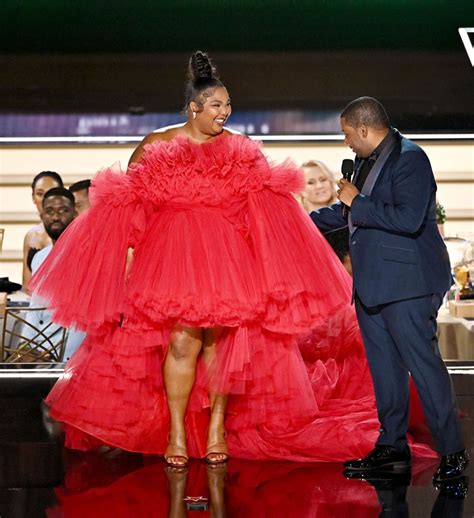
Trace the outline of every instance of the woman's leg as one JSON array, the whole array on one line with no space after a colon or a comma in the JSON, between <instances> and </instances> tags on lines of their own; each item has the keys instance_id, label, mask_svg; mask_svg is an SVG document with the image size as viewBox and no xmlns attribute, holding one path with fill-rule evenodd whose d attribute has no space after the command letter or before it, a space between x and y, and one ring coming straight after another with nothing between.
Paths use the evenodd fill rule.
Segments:
<instances>
[{"instance_id":1,"label":"woman's leg","mask_svg":"<svg viewBox=\"0 0 474 518\"><path fill-rule=\"evenodd\" d=\"M225 462L228 458L228 451L225 436L225 427L224 423L227 400L227 396L223 394L210 393L210 406L211 410L208 434L207 443L207 451L206 460L210 463L215 464ZM203 340L203 358L208 369L212 369L216 354L216 345L218 338L222 331L222 328L204 329Z\"/></svg>"},{"instance_id":2,"label":"woman's leg","mask_svg":"<svg viewBox=\"0 0 474 518\"><path fill-rule=\"evenodd\" d=\"M168 405L170 413L170 428L169 443L165 455L168 463L178 466L187 464L186 438L184 420L189 398L195 379L197 359L202 347L202 329L178 326L172 332L168 351L164 366L164 379Z\"/></svg>"}]
</instances>

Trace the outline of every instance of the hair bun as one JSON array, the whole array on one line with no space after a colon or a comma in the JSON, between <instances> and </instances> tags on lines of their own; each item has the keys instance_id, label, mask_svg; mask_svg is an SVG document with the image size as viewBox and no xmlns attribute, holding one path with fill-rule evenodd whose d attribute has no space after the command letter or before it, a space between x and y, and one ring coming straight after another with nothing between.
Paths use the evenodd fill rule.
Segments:
<instances>
[{"instance_id":1,"label":"hair bun","mask_svg":"<svg viewBox=\"0 0 474 518\"><path fill-rule=\"evenodd\" d=\"M189 63L189 77L191 81L195 84L197 83L209 81L213 79L218 79L218 77L216 69L213 65L208 55L201 51L197 51L192 54Z\"/></svg>"}]
</instances>

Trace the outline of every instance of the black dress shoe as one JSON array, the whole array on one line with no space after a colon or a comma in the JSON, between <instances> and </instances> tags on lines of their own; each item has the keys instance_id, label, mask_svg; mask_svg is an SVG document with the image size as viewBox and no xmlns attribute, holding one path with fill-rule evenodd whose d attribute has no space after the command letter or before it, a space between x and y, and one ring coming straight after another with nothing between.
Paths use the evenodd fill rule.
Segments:
<instances>
[{"instance_id":1,"label":"black dress shoe","mask_svg":"<svg viewBox=\"0 0 474 518\"><path fill-rule=\"evenodd\" d=\"M358 459L349 460L344 463L344 467L349 470L359 470L363 471L368 470L386 469L401 470L406 470L410 469L411 463L411 454L408 445L404 450L400 451L388 446L377 445L366 457Z\"/></svg>"},{"instance_id":2,"label":"black dress shoe","mask_svg":"<svg viewBox=\"0 0 474 518\"><path fill-rule=\"evenodd\" d=\"M458 478L461 477L469 462L469 455L465 449L449 455L442 456L440 464L433 477L433 482L441 482L447 480Z\"/></svg>"}]
</instances>

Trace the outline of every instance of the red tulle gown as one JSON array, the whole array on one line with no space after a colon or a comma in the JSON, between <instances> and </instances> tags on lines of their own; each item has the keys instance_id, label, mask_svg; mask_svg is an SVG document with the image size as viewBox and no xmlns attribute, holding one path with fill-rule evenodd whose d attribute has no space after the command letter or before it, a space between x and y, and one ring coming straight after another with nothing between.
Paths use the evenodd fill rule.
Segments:
<instances>
[{"instance_id":1,"label":"red tulle gown","mask_svg":"<svg viewBox=\"0 0 474 518\"><path fill-rule=\"evenodd\" d=\"M93 207L67 228L33 279L33 288L49 301L56 322L87 331L88 336L47 398L53 417L66 424L66 447L87 450L103 443L147 454L163 454L167 444L169 417L162 373L171 331L176 324L202 328L223 327L217 346L217 357L209 369L198 360L197 377L190 399L186 420L189 455L202 458L206 449L206 432L209 416L209 391L229 394L226 421L227 438L231 456L258 459L286 459L302 461L337 461L364 454L373 447L379 429L370 377L351 303L351 280L331 249L291 193L302 190L302 176L291 162L271 167L261 152L260 145L242 136L224 134L200 146L179 135L170 142L157 141L147 146L140 161L130 166L126 174L105 170L97 175L92 186ZM133 264L126 275L127 248L134 248ZM431 449L417 442L414 453L430 454Z\"/></svg>"}]
</instances>

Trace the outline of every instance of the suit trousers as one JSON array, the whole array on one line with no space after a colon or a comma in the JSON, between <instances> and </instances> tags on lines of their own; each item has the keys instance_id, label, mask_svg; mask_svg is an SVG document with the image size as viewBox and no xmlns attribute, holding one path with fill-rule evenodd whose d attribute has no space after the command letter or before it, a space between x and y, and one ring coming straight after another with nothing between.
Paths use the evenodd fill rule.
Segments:
<instances>
[{"instance_id":1,"label":"suit trousers","mask_svg":"<svg viewBox=\"0 0 474 518\"><path fill-rule=\"evenodd\" d=\"M399 450L405 449L409 409L409 376L411 375L418 391L425 415L438 451L442 455L453 453L464 448L457 406L453 386L447 369L439 351L437 336L437 314L442 301L442 294L434 294L370 307L365 306L356 294L355 300L356 310L374 386L379 420L381 424L380 433L377 444L391 446Z\"/></svg>"}]
</instances>

